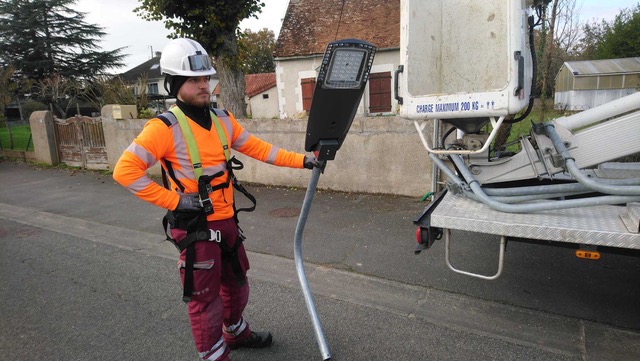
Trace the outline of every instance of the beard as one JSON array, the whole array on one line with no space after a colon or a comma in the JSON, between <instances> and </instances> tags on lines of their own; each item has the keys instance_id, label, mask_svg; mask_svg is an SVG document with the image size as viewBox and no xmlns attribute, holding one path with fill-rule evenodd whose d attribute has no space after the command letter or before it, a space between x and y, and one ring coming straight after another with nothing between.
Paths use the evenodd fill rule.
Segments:
<instances>
[{"instance_id":1,"label":"beard","mask_svg":"<svg viewBox=\"0 0 640 361\"><path fill-rule=\"evenodd\" d=\"M205 92L206 93L200 93L189 95L181 94L183 99L180 99L186 104L195 107L204 108L208 108L210 104L209 93Z\"/></svg>"}]
</instances>

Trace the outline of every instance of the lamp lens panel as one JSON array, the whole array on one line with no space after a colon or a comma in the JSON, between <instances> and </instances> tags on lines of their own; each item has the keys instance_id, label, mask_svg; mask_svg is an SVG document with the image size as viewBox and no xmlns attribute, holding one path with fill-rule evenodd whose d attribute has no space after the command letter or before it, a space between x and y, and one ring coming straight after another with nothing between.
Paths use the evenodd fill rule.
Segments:
<instances>
[{"instance_id":1,"label":"lamp lens panel","mask_svg":"<svg viewBox=\"0 0 640 361\"><path fill-rule=\"evenodd\" d=\"M345 89L358 88L361 86L363 71L367 54L365 50L352 48L337 48L334 53L330 63L325 83L325 86L331 88Z\"/></svg>"}]
</instances>

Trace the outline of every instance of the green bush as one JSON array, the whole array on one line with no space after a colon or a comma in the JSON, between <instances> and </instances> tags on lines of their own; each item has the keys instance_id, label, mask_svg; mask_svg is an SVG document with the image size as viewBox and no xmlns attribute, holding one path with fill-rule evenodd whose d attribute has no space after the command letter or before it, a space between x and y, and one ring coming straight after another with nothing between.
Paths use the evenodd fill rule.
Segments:
<instances>
[{"instance_id":1,"label":"green bush","mask_svg":"<svg viewBox=\"0 0 640 361\"><path fill-rule=\"evenodd\" d=\"M150 119L154 117L155 117L156 114L154 110L152 109L146 108L144 108L138 111L138 118L141 119Z\"/></svg>"}]
</instances>

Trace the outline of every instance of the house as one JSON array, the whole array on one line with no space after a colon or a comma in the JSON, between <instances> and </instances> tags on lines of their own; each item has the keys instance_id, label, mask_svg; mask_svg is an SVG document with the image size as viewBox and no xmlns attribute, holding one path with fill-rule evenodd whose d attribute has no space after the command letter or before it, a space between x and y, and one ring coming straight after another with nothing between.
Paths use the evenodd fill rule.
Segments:
<instances>
[{"instance_id":1,"label":"house","mask_svg":"<svg viewBox=\"0 0 640 361\"><path fill-rule=\"evenodd\" d=\"M252 118L278 118L279 114L278 99L278 93L276 87L276 77L275 73L262 73L260 74L249 74L245 76L245 89L247 108L247 114L251 114Z\"/></svg>"},{"instance_id":2,"label":"house","mask_svg":"<svg viewBox=\"0 0 640 361\"><path fill-rule=\"evenodd\" d=\"M169 96L164 86L164 82L165 76L161 73L160 62L161 52L156 52L154 57L131 69L124 73L120 74L121 79L127 84L130 84L135 95L138 96L142 93L141 84L141 80L146 78L146 92L148 101L151 106L157 110L166 109L169 105L174 103L176 100ZM211 89L215 88L218 82L218 77L215 73L211 78ZM211 102L215 105L216 97L212 94Z\"/></svg>"},{"instance_id":3,"label":"house","mask_svg":"<svg viewBox=\"0 0 640 361\"><path fill-rule=\"evenodd\" d=\"M276 77L275 73L261 73L257 74L245 74L245 93L246 113L255 119L265 119L278 118L279 114L278 99L278 93L276 87ZM214 95L218 96L220 92L219 85L213 91ZM224 107L219 102L218 107Z\"/></svg>"},{"instance_id":4,"label":"house","mask_svg":"<svg viewBox=\"0 0 640 361\"><path fill-rule=\"evenodd\" d=\"M370 77L357 113L365 116L396 114L397 102L392 95L393 78L400 61L400 0L290 0L276 44L275 59L280 118L303 117L309 111L318 70L328 43L339 39L353 38L370 42L378 48L371 71Z\"/></svg>"},{"instance_id":5,"label":"house","mask_svg":"<svg viewBox=\"0 0 640 361\"><path fill-rule=\"evenodd\" d=\"M640 57L628 58L565 62L560 69L555 79L555 93L554 100L556 109L577 110L586 110L633 93L639 90L640 84Z\"/></svg>"}]
</instances>

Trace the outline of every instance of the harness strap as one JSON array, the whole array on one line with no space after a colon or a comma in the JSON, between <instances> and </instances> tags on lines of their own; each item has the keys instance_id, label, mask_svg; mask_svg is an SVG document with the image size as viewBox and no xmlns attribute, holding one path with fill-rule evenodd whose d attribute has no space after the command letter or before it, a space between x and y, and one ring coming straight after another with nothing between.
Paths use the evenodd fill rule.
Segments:
<instances>
[{"instance_id":1,"label":"harness strap","mask_svg":"<svg viewBox=\"0 0 640 361\"><path fill-rule=\"evenodd\" d=\"M193 271L195 259L195 245L191 244L186 250L185 259L185 267L183 287L183 295L182 300L186 303L190 302L192 298L194 276Z\"/></svg>"},{"instance_id":2,"label":"harness strap","mask_svg":"<svg viewBox=\"0 0 640 361\"><path fill-rule=\"evenodd\" d=\"M237 284L241 286L246 283L246 277L242 269L238 255L238 250L241 244L244 242L245 238L243 234L239 233L233 248L229 247L224 242L220 242L219 244L222 250L222 261L230 261L235 278Z\"/></svg>"},{"instance_id":3,"label":"harness strap","mask_svg":"<svg viewBox=\"0 0 640 361\"><path fill-rule=\"evenodd\" d=\"M231 157L229 148L222 124L218 118L214 113L210 111L212 121L215 127L220 139L225 156L225 158L228 162Z\"/></svg>"},{"instance_id":4,"label":"harness strap","mask_svg":"<svg viewBox=\"0 0 640 361\"><path fill-rule=\"evenodd\" d=\"M183 301L188 302L192 299L194 277L193 273L195 260L195 243L201 241L209 241L209 231L207 224L206 215L200 214L195 220L189 223L186 237L178 243L176 243L176 247L181 251L186 249L185 256L185 271L183 289ZM238 249L245 239L244 235L239 233L234 246L230 247L221 239L215 240L221 250L221 260L224 262L230 262L237 285L244 285L246 281L246 277L243 271L238 255ZM193 223L196 223L196 229L193 229Z\"/></svg>"},{"instance_id":5,"label":"harness strap","mask_svg":"<svg viewBox=\"0 0 640 361\"><path fill-rule=\"evenodd\" d=\"M181 190L180 191L184 193L185 188L184 187L178 180L176 177L170 162L166 161L167 160L163 158L161 161L164 166L160 166L161 170L163 184L165 188L170 190L171 188L168 180L169 176L179 188ZM166 170L165 172L165 168L166 166Z\"/></svg>"},{"instance_id":6,"label":"harness strap","mask_svg":"<svg viewBox=\"0 0 640 361\"><path fill-rule=\"evenodd\" d=\"M257 202L255 197L247 191L245 187L238 181L234 177L233 184L234 188L240 192L252 202L252 206L248 207L235 209L235 203L234 201L234 207L235 211L234 214L234 218L237 224L239 222L237 214L242 211L251 212L255 210Z\"/></svg>"},{"instance_id":7,"label":"harness strap","mask_svg":"<svg viewBox=\"0 0 640 361\"><path fill-rule=\"evenodd\" d=\"M196 180L203 174L202 169L202 165L198 148L195 138L184 113L179 107L175 106L168 110L173 113L177 120L183 134L185 141L186 141Z\"/></svg>"},{"instance_id":8,"label":"harness strap","mask_svg":"<svg viewBox=\"0 0 640 361\"><path fill-rule=\"evenodd\" d=\"M187 234L185 238L178 244L179 249L183 250L186 249L185 256L185 269L183 291L183 300L185 303L191 301L193 290L193 285L194 277L193 272L196 252L195 251L195 243L198 241L208 241L208 232L206 216L201 213L193 220L192 220L186 228Z\"/></svg>"},{"instance_id":9,"label":"harness strap","mask_svg":"<svg viewBox=\"0 0 640 361\"><path fill-rule=\"evenodd\" d=\"M183 111L178 107L174 105L170 110L158 116L169 128L177 122L181 129L186 141L192 163L200 163L199 151L191 130L189 126ZM227 163L231 158L226 133L218 115L222 117L228 117L228 112L217 109L210 110L210 115L223 149ZM178 186L184 193L184 187L177 179L173 173L170 163L163 160L165 167L161 167L164 177L165 168L168 175ZM197 173L201 173L201 164L197 167L194 166L194 174L198 180ZM170 189L167 182L165 188ZM197 161L193 160L197 157ZM235 169L241 169L241 167Z\"/></svg>"},{"instance_id":10,"label":"harness strap","mask_svg":"<svg viewBox=\"0 0 640 361\"><path fill-rule=\"evenodd\" d=\"M224 173L224 171L220 171L214 175L208 176L203 175L198 178L198 192L205 215L214 214L214 209L212 203L209 197L209 193L211 193L216 190L228 187L229 179L228 177L226 182L212 187L210 183L213 179L222 176Z\"/></svg>"}]
</instances>

